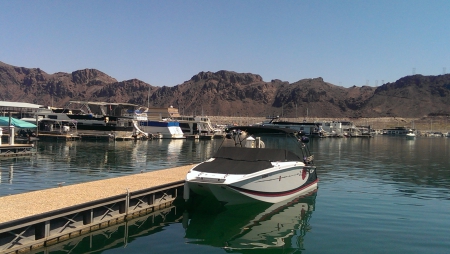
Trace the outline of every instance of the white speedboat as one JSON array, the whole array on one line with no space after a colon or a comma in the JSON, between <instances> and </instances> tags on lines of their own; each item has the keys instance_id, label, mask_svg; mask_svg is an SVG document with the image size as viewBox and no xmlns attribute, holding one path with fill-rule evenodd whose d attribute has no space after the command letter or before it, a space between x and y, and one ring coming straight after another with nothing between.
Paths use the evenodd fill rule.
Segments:
<instances>
[{"instance_id":1,"label":"white speedboat","mask_svg":"<svg viewBox=\"0 0 450 254\"><path fill-rule=\"evenodd\" d=\"M316 170L313 162L313 158L306 144L309 140L299 132L294 130L259 126L242 126L227 129L232 134L226 136L231 139L225 139L222 145L213 157L193 167L187 174L184 193L185 199L189 199L190 192L205 196L212 196L221 202L227 204L236 204L259 200L265 202L276 203L316 189L318 181Z\"/></svg>"},{"instance_id":2,"label":"white speedboat","mask_svg":"<svg viewBox=\"0 0 450 254\"><path fill-rule=\"evenodd\" d=\"M145 132L155 134L160 134L161 138L174 139L181 139L185 138L183 133L180 127L178 122L165 120L159 121L149 120L145 120L143 121L139 121L139 129L140 129Z\"/></svg>"},{"instance_id":3,"label":"white speedboat","mask_svg":"<svg viewBox=\"0 0 450 254\"><path fill-rule=\"evenodd\" d=\"M409 139L413 139L417 136L416 135L411 129L409 129L406 135L406 138Z\"/></svg>"},{"instance_id":4,"label":"white speedboat","mask_svg":"<svg viewBox=\"0 0 450 254\"><path fill-rule=\"evenodd\" d=\"M180 127L185 135L197 135L195 134L204 135L212 135L216 137L222 137L223 135L222 130L218 128L213 127L209 117L205 116L172 116L171 119L175 121L179 122Z\"/></svg>"}]
</instances>

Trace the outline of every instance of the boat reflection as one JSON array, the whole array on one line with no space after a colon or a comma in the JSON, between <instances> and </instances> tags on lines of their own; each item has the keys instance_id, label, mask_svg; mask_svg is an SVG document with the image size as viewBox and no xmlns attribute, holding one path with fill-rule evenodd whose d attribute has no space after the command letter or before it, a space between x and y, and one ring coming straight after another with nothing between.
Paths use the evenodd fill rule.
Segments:
<instances>
[{"instance_id":1,"label":"boat reflection","mask_svg":"<svg viewBox=\"0 0 450 254\"><path fill-rule=\"evenodd\" d=\"M288 250L296 251L304 249L303 243L303 239L305 235L311 228L309 221L314 210L316 195L316 191L305 195L293 198L279 203L273 204L261 202L251 204L228 206L212 205L213 200L207 199L202 199L200 204L192 204L188 210L188 214L184 214L183 219L183 225L186 231L185 236L188 240L188 243L206 245L223 248L229 252L237 252L257 250L260 251L264 249L271 252L280 249L284 254Z\"/></svg>"}]
</instances>

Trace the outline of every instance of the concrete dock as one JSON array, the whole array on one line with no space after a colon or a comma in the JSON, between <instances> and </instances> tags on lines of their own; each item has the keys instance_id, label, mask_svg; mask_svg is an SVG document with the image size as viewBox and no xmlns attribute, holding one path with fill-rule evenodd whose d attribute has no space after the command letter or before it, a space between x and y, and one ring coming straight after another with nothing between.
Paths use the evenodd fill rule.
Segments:
<instances>
[{"instance_id":1,"label":"concrete dock","mask_svg":"<svg viewBox=\"0 0 450 254\"><path fill-rule=\"evenodd\" d=\"M128 219L147 214L171 205L177 197L182 197L183 186L186 174L193 165L179 167L90 182L59 187L8 196L0 197L0 253L20 253L34 250L61 242L73 237L116 224Z\"/></svg>"}]
</instances>

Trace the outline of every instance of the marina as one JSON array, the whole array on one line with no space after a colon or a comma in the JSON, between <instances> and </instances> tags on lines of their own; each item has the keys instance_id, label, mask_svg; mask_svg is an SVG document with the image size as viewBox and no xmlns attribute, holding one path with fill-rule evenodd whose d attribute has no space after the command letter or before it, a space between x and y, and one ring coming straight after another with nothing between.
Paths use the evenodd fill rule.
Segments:
<instances>
[{"instance_id":1,"label":"marina","mask_svg":"<svg viewBox=\"0 0 450 254\"><path fill-rule=\"evenodd\" d=\"M100 251L104 253L140 253L144 250L159 253L222 253L226 250L238 252L250 251L285 252L307 251L316 253L351 252L378 253L382 252L403 253L422 252L447 253L449 248L450 219L445 211L450 210L449 194L450 139L419 136L412 140L399 136L378 135L369 139L311 139L310 148L315 157L320 184L316 193L311 196L299 197L277 207L262 205L249 206L245 209L222 209L205 200L200 200L192 207L176 202L136 217L126 219L88 232L35 250L30 253L82 253ZM111 142L75 141L62 142L40 141L35 142L36 153L32 156L0 160L0 196L7 197L49 189L60 190L73 185L129 176L137 176L165 169L194 164L210 159L224 140L160 140ZM118 187L122 196L127 188Z\"/></svg>"},{"instance_id":2,"label":"marina","mask_svg":"<svg viewBox=\"0 0 450 254\"><path fill-rule=\"evenodd\" d=\"M15 135L11 135L8 133L14 133L14 128L15 128L12 124L8 124L11 125L7 128L8 132L6 136L3 133L3 129L4 128L0 127L0 159L3 158L13 157L28 156L32 155L35 151L34 148L34 144L16 144L15 141ZM3 138L3 136L7 137L5 141L8 143L4 143ZM9 122L11 122L12 118L8 118Z\"/></svg>"},{"instance_id":3,"label":"marina","mask_svg":"<svg viewBox=\"0 0 450 254\"><path fill-rule=\"evenodd\" d=\"M75 140L79 139L90 140L108 140L120 141L164 138L169 139L199 139L208 140L225 137L224 129L227 127L236 126L238 121L242 125L251 126L255 125L288 128L303 132L306 136L318 138L334 137L363 138L371 138L378 134L389 135L405 135L411 130L416 136L443 137L449 137L450 127L446 119L442 119L430 120L429 125L430 129L426 129L428 120L410 120L410 126L406 125L399 126L400 121L407 124L407 120L394 118L356 119L357 123L344 119L310 119L270 117L265 118L251 117L246 117L194 116L181 116L178 109L171 106L167 108L149 108L127 103L92 102L88 101L71 101L63 108L51 108L35 104L0 101L0 111L5 115L20 117L20 119L11 118L16 122L20 122L33 125L35 127L27 127L20 123L16 134L23 139L32 135L35 139L39 136L45 139ZM0 121L0 125L8 127L8 117L4 116ZM440 129L441 131L433 130L433 126ZM384 127L379 127L384 120ZM224 119L229 119L227 124ZM422 128L416 129L416 125Z\"/></svg>"}]
</instances>

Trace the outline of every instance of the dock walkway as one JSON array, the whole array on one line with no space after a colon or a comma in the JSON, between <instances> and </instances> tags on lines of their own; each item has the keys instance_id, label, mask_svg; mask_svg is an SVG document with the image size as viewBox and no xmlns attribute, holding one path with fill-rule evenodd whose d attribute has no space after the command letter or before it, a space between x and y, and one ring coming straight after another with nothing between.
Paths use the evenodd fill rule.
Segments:
<instances>
[{"instance_id":1,"label":"dock walkway","mask_svg":"<svg viewBox=\"0 0 450 254\"><path fill-rule=\"evenodd\" d=\"M0 197L0 253L18 253L23 251L32 250L57 243L103 227L115 224L128 218L139 216L170 205L182 192L186 174L193 165L179 167L96 181L58 187L44 190L34 191L26 193Z\"/></svg>"},{"instance_id":2,"label":"dock walkway","mask_svg":"<svg viewBox=\"0 0 450 254\"><path fill-rule=\"evenodd\" d=\"M34 145L30 144L10 144L12 145L7 144L3 145L4 144L0 144L0 158L9 157L24 156L31 155L35 152L34 149Z\"/></svg>"}]
</instances>

